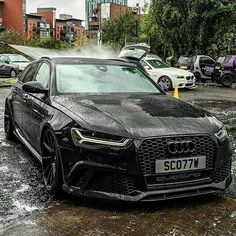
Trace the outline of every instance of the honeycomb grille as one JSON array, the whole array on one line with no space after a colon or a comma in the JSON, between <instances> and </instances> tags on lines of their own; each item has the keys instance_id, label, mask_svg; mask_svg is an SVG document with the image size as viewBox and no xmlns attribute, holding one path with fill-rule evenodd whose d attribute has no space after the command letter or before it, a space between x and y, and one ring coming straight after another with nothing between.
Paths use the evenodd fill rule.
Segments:
<instances>
[{"instance_id":1,"label":"honeycomb grille","mask_svg":"<svg viewBox=\"0 0 236 236\"><path fill-rule=\"evenodd\" d=\"M100 172L102 171L98 172L95 172L87 187L88 190L92 190L105 192L121 194L129 194L133 192L133 191L137 189L136 186L135 181L130 177L126 175L106 172Z\"/></svg>"},{"instance_id":2,"label":"honeycomb grille","mask_svg":"<svg viewBox=\"0 0 236 236\"><path fill-rule=\"evenodd\" d=\"M228 161L222 165L216 168L215 174L214 177L214 182L218 183L223 181L229 176L231 172L231 169L232 161L230 160Z\"/></svg>"},{"instance_id":3,"label":"honeycomb grille","mask_svg":"<svg viewBox=\"0 0 236 236\"><path fill-rule=\"evenodd\" d=\"M155 174L155 160L159 159L176 158L184 157L205 156L207 157L207 169L213 169L215 161L216 153L216 145L214 141L210 137L206 136L185 136L183 137L166 137L149 139L143 140L143 141L138 149L138 156L141 169L144 175L151 175ZM193 153L189 154L184 154L172 156L168 153L167 148L167 143L171 141L191 141L195 143L195 149Z\"/></svg>"}]
</instances>

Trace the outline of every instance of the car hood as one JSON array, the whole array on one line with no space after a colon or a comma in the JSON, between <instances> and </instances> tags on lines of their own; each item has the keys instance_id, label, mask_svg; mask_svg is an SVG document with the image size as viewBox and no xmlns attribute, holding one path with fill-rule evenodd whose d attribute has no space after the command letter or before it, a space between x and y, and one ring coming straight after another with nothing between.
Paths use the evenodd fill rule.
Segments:
<instances>
[{"instance_id":1,"label":"car hood","mask_svg":"<svg viewBox=\"0 0 236 236\"><path fill-rule=\"evenodd\" d=\"M73 120L81 125L81 120L85 123L92 129L98 132L107 133L129 138L141 138L155 136L177 135L190 134L207 134L212 135L218 131L221 125L217 120L208 113L189 104L165 95L116 95L97 96L93 95L86 96L70 95L56 96L53 98L54 106L58 106L60 110L70 116Z\"/></svg>"},{"instance_id":2,"label":"car hood","mask_svg":"<svg viewBox=\"0 0 236 236\"><path fill-rule=\"evenodd\" d=\"M193 76L193 74L192 73L185 70L172 67L168 68L164 68L156 69L152 69L153 72L163 73L164 74L172 76L172 75L187 76Z\"/></svg>"}]
</instances>

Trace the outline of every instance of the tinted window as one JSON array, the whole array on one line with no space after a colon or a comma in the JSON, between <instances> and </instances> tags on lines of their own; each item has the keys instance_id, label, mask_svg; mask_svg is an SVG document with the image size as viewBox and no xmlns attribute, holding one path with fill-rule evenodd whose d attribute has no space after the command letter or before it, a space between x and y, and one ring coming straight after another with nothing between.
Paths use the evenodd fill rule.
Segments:
<instances>
[{"instance_id":1,"label":"tinted window","mask_svg":"<svg viewBox=\"0 0 236 236\"><path fill-rule=\"evenodd\" d=\"M50 78L50 65L48 63L44 62L40 67L35 78L36 81L41 82L44 87L47 88L49 84Z\"/></svg>"},{"instance_id":2,"label":"tinted window","mask_svg":"<svg viewBox=\"0 0 236 236\"><path fill-rule=\"evenodd\" d=\"M160 94L161 93L146 76L135 67L126 66L106 65L81 65L76 64L74 65L56 65L56 76L57 90L61 93L92 93L96 94L109 93L156 93Z\"/></svg>"},{"instance_id":3,"label":"tinted window","mask_svg":"<svg viewBox=\"0 0 236 236\"><path fill-rule=\"evenodd\" d=\"M200 63L206 65L214 65L215 63L216 62L212 59L208 57L201 57L200 59Z\"/></svg>"},{"instance_id":4,"label":"tinted window","mask_svg":"<svg viewBox=\"0 0 236 236\"><path fill-rule=\"evenodd\" d=\"M24 83L31 81L32 81L37 70L39 65L40 64L36 63L34 64L30 67L29 68L24 74L21 78L21 79L23 82Z\"/></svg>"}]
</instances>

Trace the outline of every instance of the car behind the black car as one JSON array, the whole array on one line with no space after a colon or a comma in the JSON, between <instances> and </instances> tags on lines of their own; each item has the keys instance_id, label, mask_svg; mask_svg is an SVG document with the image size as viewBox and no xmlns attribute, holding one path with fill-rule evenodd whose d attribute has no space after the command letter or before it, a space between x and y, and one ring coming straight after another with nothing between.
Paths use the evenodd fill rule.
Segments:
<instances>
[{"instance_id":1,"label":"car behind the black car","mask_svg":"<svg viewBox=\"0 0 236 236\"><path fill-rule=\"evenodd\" d=\"M61 189L73 195L114 200L135 201L153 201L191 196L211 193L227 188L231 181L231 149L226 130L223 125L208 113L191 105L168 96L145 74L133 65L123 61L81 58L66 58L43 58L30 64L23 73L18 81L12 88L6 100L5 111L5 130L7 139L13 139L17 136L42 164L43 170L43 176L47 189L53 193L60 193Z\"/></svg>"}]
</instances>

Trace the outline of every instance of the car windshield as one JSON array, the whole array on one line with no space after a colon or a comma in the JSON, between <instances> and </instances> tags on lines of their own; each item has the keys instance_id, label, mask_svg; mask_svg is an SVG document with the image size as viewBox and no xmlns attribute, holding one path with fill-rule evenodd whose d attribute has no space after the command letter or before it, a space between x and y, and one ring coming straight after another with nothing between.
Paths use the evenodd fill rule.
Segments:
<instances>
[{"instance_id":1,"label":"car windshield","mask_svg":"<svg viewBox=\"0 0 236 236\"><path fill-rule=\"evenodd\" d=\"M181 65L188 65L191 61L191 57L183 57L183 56L179 58L178 63Z\"/></svg>"},{"instance_id":2,"label":"car windshield","mask_svg":"<svg viewBox=\"0 0 236 236\"><path fill-rule=\"evenodd\" d=\"M222 56L218 58L217 61L218 64L225 64L229 62L232 56Z\"/></svg>"},{"instance_id":3,"label":"car windshield","mask_svg":"<svg viewBox=\"0 0 236 236\"><path fill-rule=\"evenodd\" d=\"M9 55L9 58L11 62L29 62L29 60L23 56L21 55Z\"/></svg>"},{"instance_id":4,"label":"car windshield","mask_svg":"<svg viewBox=\"0 0 236 236\"><path fill-rule=\"evenodd\" d=\"M101 65L79 64L58 64L56 67L56 83L57 89L59 93L90 93L94 94L113 93L150 93L161 94L162 92L141 72L137 68L129 66L109 65Z\"/></svg>"},{"instance_id":5,"label":"car windshield","mask_svg":"<svg viewBox=\"0 0 236 236\"><path fill-rule=\"evenodd\" d=\"M167 64L159 60L151 59L152 60L148 59L150 60L145 60L154 68L159 68L157 69L164 68L169 68L171 67Z\"/></svg>"}]
</instances>

